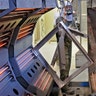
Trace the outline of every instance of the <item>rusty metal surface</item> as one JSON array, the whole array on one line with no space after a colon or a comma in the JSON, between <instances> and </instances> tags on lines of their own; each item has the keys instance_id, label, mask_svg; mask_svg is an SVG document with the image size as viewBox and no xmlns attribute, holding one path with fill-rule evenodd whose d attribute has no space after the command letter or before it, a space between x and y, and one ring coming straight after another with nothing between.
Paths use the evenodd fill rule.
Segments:
<instances>
[{"instance_id":1,"label":"rusty metal surface","mask_svg":"<svg viewBox=\"0 0 96 96\"><path fill-rule=\"evenodd\" d=\"M88 45L88 52L90 56L93 60L94 61L93 66L92 64L89 68L89 75L90 79L89 77L90 83L90 84L92 92L96 92L96 82L95 84L96 80L96 18L95 20L96 16L96 10L92 8L91 8L89 9L88 10L88 33L89 37L88 42L89 40Z\"/></svg>"},{"instance_id":2,"label":"rusty metal surface","mask_svg":"<svg viewBox=\"0 0 96 96\"><path fill-rule=\"evenodd\" d=\"M58 46L57 44L56 49L52 58L52 60L51 65L54 66L58 56Z\"/></svg>"}]
</instances>

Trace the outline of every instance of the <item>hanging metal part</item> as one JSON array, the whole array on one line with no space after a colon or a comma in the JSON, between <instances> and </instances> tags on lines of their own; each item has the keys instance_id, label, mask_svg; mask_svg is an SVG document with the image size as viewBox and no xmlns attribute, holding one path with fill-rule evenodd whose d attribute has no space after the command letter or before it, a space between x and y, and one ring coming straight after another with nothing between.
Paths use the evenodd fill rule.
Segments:
<instances>
[{"instance_id":1,"label":"hanging metal part","mask_svg":"<svg viewBox=\"0 0 96 96\"><path fill-rule=\"evenodd\" d=\"M45 44L46 43L50 36L48 37L46 38L48 39L43 39L43 40L47 40L45 41L46 42L42 41L42 44L39 43L40 44L37 44L41 46L36 46L35 49L38 49L36 50L32 49L35 50L33 52L39 59L45 67L47 70L52 76L55 81L59 87L60 88L62 88L64 86L74 78L87 68L91 65L93 64L93 62L89 56L88 55L84 48L82 47L75 37L68 28L69 27L65 27L67 26L62 22L60 22L61 26L62 26L64 31L66 34L75 44L84 55L88 60L88 62L87 62L82 66L79 68L80 69L76 71L71 75L63 81L57 76L55 72L50 66L40 53L41 52L37 51L39 49L43 46L44 43Z\"/></svg>"},{"instance_id":2,"label":"hanging metal part","mask_svg":"<svg viewBox=\"0 0 96 96\"><path fill-rule=\"evenodd\" d=\"M43 7L42 4L42 0L32 0L34 1L30 0L16 0L17 8L42 8Z\"/></svg>"}]
</instances>

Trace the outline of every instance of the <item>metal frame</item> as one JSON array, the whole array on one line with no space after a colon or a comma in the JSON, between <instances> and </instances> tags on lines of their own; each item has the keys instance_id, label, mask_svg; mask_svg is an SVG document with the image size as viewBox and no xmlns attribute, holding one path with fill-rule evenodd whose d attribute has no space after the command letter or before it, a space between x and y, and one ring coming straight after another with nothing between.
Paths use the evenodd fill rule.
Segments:
<instances>
[{"instance_id":1,"label":"metal frame","mask_svg":"<svg viewBox=\"0 0 96 96\"><path fill-rule=\"evenodd\" d=\"M89 61L87 62L83 65L76 71L63 81L57 76L55 71L54 71L43 57L38 50L50 39L53 35L52 36L49 34L48 33L48 37L47 35L38 45L37 43L37 46L33 48L33 53L37 56L48 71L52 76L55 82L56 82L60 89L61 88L64 86L74 78L87 68L91 65L93 64L93 60L89 57L86 51L77 40L75 37L64 23L61 21L60 24L63 29L63 30L65 33L75 44L84 55L87 59ZM50 33L52 34L53 32L54 34L57 33L57 30L53 30L54 31ZM62 59L61 60L62 62Z\"/></svg>"}]
</instances>

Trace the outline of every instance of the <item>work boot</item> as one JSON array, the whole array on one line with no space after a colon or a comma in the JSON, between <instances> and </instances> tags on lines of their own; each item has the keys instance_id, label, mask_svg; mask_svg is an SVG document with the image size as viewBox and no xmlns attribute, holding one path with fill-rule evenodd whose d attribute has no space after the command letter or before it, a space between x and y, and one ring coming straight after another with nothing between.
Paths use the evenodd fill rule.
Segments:
<instances>
[{"instance_id":1,"label":"work boot","mask_svg":"<svg viewBox=\"0 0 96 96\"><path fill-rule=\"evenodd\" d=\"M65 94L68 95L74 95L75 93L75 92L72 88L68 88L68 89L64 91L64 88L63 90L62 94L63 92L63 96L65 96Z\"/></svg>"},{"instance_id":2,"label":"work boot","mask_svg":"<svg viewBox=\"0 0 96 96\"><path fill-rule=\"evenodd\" d=\"M74 95L75 93L75 91L73 89L69 88L66 92L67 95Z\"/></svg>"}]
</instances>

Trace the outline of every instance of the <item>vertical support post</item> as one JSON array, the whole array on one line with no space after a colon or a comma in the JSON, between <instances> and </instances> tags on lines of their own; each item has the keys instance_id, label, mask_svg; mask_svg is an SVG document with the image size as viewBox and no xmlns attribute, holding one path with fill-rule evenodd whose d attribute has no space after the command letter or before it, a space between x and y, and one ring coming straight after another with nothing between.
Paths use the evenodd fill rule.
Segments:
<instances>
[{"instance_id":1,"label":"vertical support post","mask_svg":"<svg viewBox=\"0 0 96 96\"><path fill-rule=\"evenodd\" d=\"M81 1L80 5L81 3L80 8L80 31L83 33L87 34L87 1L85 0L81 0ZM82 38L81 36L81 44L87 51L87 45L88 47L87 42L86 38Z\"/></svg>"},{"instance_id":2,"label":"vertical support post","mask_svg":"<svg viewBox=\"0 0 96 96\"><path fill-rule=\"evenodd\" d=\"M96 47L96 31L95 33L96 27L96 20L95 19L96 15L96 11L92 8L88 8L88 36L89 34L88 38L89 36L88 43L88 52L91 58L93 59L94 63L91 67L90 65L88 72L89 70L89 77L90 83L91 93L95 93L94 96L96 93L96 81L95 83L96 79L96 51L95 53Z\"/></svg>"}]
</instances>

